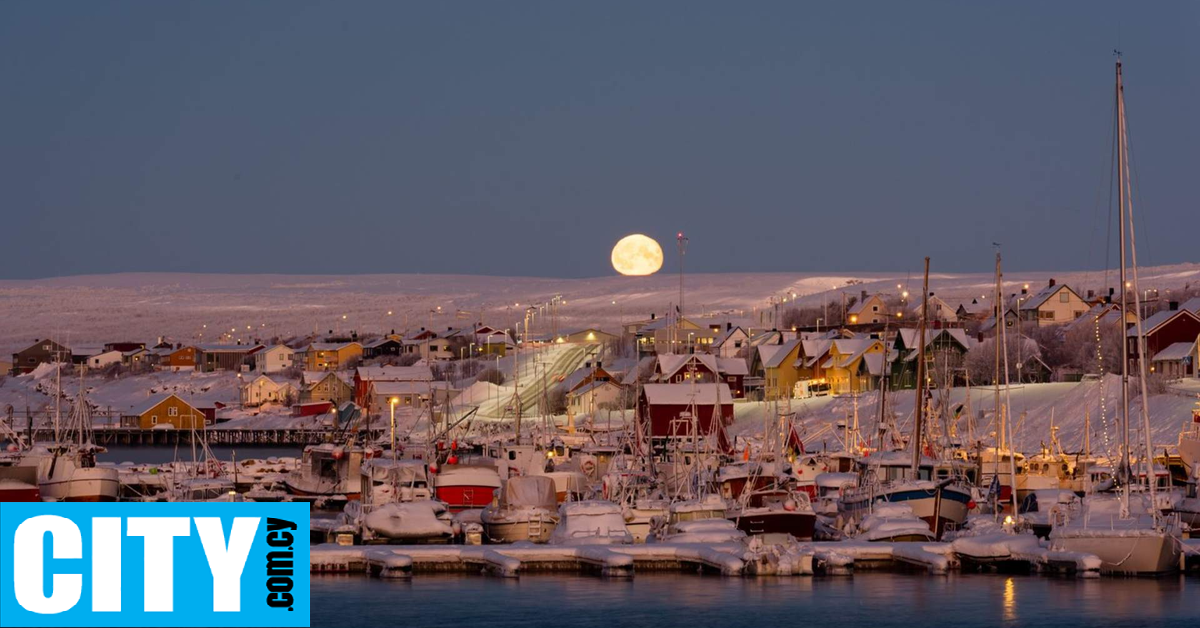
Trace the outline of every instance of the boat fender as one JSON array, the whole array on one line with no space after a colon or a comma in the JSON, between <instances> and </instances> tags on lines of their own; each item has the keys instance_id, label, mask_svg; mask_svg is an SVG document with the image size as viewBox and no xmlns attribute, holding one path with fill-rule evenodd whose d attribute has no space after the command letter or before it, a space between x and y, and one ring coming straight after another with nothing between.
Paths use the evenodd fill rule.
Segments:
<instances>
[{"instance_id":1,"label":"boat fender","mask_svg":"<svg viewBox=\"0 0 1200 628\"><path fill-rule=\"evenodd\" d=\"M454 455L450 455L446 460L447 464L449 464L453 465L458 463L458 457Z\"/></svg>"},{"instance_id":2,"label":"boat fender","mask_svg":"<svg viewBox=\"0 0 1200 628\"><path fill-rule=\"evenodd\" d=\"M609 480L607 476L603 479L602 486L602 493L603 499L608 500L610 492Z\"/></svg>"}]
</instances>

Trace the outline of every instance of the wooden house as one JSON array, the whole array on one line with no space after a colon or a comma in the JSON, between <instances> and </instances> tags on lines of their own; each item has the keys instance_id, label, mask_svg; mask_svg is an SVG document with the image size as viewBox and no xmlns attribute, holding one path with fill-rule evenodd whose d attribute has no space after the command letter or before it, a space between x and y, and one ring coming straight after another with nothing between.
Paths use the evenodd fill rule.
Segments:
<instances>
[{"instance_id":1,"label":"wooden house","mask_svg":"<svg viewBox=\"0 0 1200 628\"><path fill-rule=\"evenodd\" d=\"M1146 354L1152 359L1174 344L1193 342L1200 336L1200 316L1185 309L1178 309L1178 305L1172 301L1171 309L1161 311L1145 319L1141 325L1144 336ZM1127 330L1126 335L1129 359L1129 369L1132 374L1137 372L1140 353L1137 338L1138 327L1134 325Z\"/></svg>"},{"instance_id":2,"label":"wooden house","mask_svg":"<svg viewBox=\"0 0 1200 628\"><path fill-rule=\"evenodd\" d=\"M644 384L639 400L641 417L649 421L652 440L660 447L666 447L669 441L698 439L714 450L728 452L733 450L724 429L733 422L733 399L727 385L720 383L656 384Z\"/></svg>"},{"instance_id":3,"label":"wooden house","mask_svg":"<svg viewBox=\"0 0 1200 628\"><path fill-rule=\"evenodd\" d=\"M71 362L72 353L69 348L50 339L36 339L33 343L24 349L12 354L12 366L11 371L13 375L18 375L31 372L41 364L58 362L67 363Z\"/></svg>"},{"instance_id":4,"label":"wooden house","mask_svg":"<svg viewBox=\"0 0 1200 628\"><path fill-rule=\"evenodd\" d=\"M193 405L173 394L152 398L141 406L130 411L122 416L122 426L137 427L144 429L151 429L164 425L170 425L177 429L202 429L207 422L211 422L210 412Z\"/></svg>"}]
</instances>

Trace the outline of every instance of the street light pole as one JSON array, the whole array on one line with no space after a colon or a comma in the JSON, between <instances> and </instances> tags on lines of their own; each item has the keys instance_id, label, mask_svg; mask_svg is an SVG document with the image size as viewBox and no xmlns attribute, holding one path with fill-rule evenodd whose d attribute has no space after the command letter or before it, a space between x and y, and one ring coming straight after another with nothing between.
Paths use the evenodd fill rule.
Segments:
<instances>
[{"instance_id":1,"label":"street light pole","mask_svg":"<svg viewBox=\"0 0 1200 628\"><path fill-rule=\"evenodd\" d=\"M398 402L397 397L391 397L389 401L390 411L391 446L391 449L393 461L395 461L396 457L395 408Z\"/></svg>"}]
</instances>

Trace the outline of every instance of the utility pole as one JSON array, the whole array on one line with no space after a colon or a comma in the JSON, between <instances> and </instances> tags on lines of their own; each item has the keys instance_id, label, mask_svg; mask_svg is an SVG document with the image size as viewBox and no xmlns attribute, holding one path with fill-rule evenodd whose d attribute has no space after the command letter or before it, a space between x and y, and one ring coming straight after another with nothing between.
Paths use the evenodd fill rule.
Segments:
<instances>
[{"instance_id":1,"label":"utility pole","mask_svg":"<svg viewBox=\"0 0 1200 628\"><path fill-rule=\"evenodd\" d=\"M929 257L924 259L924 275L922 307L917 336L918 350L915 415L913 433L911 438L913 443L911 470L911 479L917 479L922 451L921 443L923 435L924 401L924 393L926 373L925 360L925 336L927 320ZM937 523L935 520L935 533Z\"/></svg>"}]
</instances>

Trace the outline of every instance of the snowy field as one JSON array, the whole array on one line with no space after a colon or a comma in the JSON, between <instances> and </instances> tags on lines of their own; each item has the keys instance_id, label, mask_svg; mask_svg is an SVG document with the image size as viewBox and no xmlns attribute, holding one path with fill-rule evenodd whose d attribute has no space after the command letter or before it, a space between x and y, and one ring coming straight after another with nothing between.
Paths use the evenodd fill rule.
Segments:
<instances>
[{"instance_id":1,"label":"snowy field","mask_svg":"<svg viewBox=\"0 0 1200 628\"><path fill-rule=\"evenodd\" d=\"M163 335L181 341L213 341L223 332L242 337L251 332L266 337L352 329L365 333L408 328L458 326L481 316L486 324L511 328L527 306L562 294L557 323L560 331L595 326L615 330L621 321L645 318L653 311L661 314L678 299L678 275L660 273L649 277L607 277L579 279L429 275L310 276L131 273L32 280L0 280L0 351L6 354L29 345L35 338L56 337L66 343L91 345L120 340L151 340ZM895 292L898 283L914 294L920 293L920 273L914 272L825 274L787 273L698 274L686 276L686 313L691 317L759 326L769 324L770 298L796 294L798 305L839 305L843 291L849 297L863 290ZM933 272L930 289L952 305L992 292L992 274L946 274ZM1051 278L1080 290L1103 288L1104 272L1015 272L1005 276L1011 293L1027 282L1035 290ZM1166 290L1200 283L1200 263L1142 269L1142 287ZM549 333L550 318L542 317L533 332Z\"/></svg>"}]
</instances>

